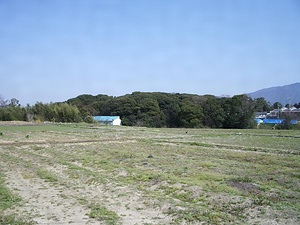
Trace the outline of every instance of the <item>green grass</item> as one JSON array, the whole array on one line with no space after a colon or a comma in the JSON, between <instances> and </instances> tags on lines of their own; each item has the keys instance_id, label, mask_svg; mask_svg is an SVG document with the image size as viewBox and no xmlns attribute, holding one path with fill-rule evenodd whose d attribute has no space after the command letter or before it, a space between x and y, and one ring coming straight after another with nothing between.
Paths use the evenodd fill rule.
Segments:
<instances>
[{"instance_id":1,"label":"green grass","mask_svg":"<svg viewBox=\"0 0 300 225\"><path fill-rule=\"evenodd\" d=\"M104 206L102 206L98 204L94 204L90 206L90 210L89 217L92 218L97 219L97 220L105 222L108 225L115 225L119 224L119 216L114 212L109 210Z\"/></svg>"},{"instance_id":2,"label":"green grass","mask_svg":"<svg viewBox=\"0 0 300 225\"><path fill-rule=\"evenodd\" d=\"M44 169L38 169L36 172L38 176L42 179L43 179L48 182L57 182L58 180L58 178L52 173Z\"/></svg>"},{"instance_id":3,"label":"green grass","mask_svg":"<svg viewBox=\"0 0 300 225\"><path fill-rule=\"evenodd\" d=\"M0 212L5 210L6 209L11 207L16 204L21 200L19 196L12 194L10 190L5 186L4 182L3 175L0 174Z\"/></svg>"}]
</instances>

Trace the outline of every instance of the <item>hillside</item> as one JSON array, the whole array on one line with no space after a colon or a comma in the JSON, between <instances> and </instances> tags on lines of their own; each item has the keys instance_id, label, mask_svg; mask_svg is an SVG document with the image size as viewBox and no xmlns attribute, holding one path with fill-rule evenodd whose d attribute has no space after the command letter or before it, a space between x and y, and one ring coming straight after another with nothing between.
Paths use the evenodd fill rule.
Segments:
<instances>
[{"instance_id":1,"label":"hillside","mask_svg":"<svg viewBox=\"0 0 300 225\"><path fill-rule=\"evenodd\" d=\"M257 103L261 104L258 102L252 102L247 95L240 95L229 98L220 98L209 95L202 96L190 94L174 94L159 92L133 92L132 94L116 97L110 97L106 95L99 95L95 96L89 95L80 95L75 98L67 100L67 103L77 107L81 113L83 118L89 115L101 115L120 116L122 119L122 124L128 126L164 127L178 127L193 128L200 127L223 128L247 128L252 127L253 123L252 116L255 108L258 108Z\"/></svg>"},{"instance_id":2,"label":"hillside","mask_svg":"<svg viewBox=\"0 0 300 225\"><path fill-rule=\"evenodd\" d=\"M290 104L299 103L300 101L300 83L295 83L293 84L263 89L250 93L247 94L252 98L256 98L263 97L269 102L272 104L276 103L274 102L279 102L285 105L286 104L287 104L290 98Z\"/></svg>"}]
</instances>

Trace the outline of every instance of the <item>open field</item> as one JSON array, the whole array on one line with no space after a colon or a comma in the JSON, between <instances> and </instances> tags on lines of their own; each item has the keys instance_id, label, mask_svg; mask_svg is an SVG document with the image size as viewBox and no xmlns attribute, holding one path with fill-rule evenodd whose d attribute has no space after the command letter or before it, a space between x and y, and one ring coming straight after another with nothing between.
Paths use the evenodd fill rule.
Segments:
<instances>
[{"instance_id":1,"label":"open field","mask_svg":"<svg viewBox=\"0 0 300 225\"><path fill-rule=\"evenodd\" d=\"M123 224L127 225L142 224L300 224L300 131L252 130L175 129L100 126L81 124L50 124L46 125L2 124L0 128L0 224Z\"/></svg>"}]
</instances>

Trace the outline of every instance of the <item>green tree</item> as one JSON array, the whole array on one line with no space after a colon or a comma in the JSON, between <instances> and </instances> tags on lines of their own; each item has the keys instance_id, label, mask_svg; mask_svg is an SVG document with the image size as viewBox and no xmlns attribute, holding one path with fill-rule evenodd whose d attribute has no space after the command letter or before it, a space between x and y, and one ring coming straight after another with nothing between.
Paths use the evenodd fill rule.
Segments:
<instances>
[{"instance_id":1,"label":"green tree","mask_svg":"<svg viewBox=\"0 0 300 225\"><path fill-rule=\"evenodd\" d=\"M146 98L142 100L141 100L138 105L137 118L137 123L140 125L150 127L161 127L163 123L162 120L162 114L159 107L157 100L152 98Z\"/></svg>"},{"instance_id":2,"label":"green tree","mask_svg":"<svg viewBox=\"0 0 300 225\"><path fill-rule=\"evenodd\" d=\"M114 99L114 106L112 110L112 115L121 116L123 125L132 126L136 123L136 117L138 110L138 105L134 98L133 98L129 95L124 95L126 96L119 97Z\"/></svg>"},{"instance_id":3,"label":"green tree","mask_svg":"<svg viewBox=\"0 0 300 225\"><path fill-rule=\"evenodd\" d=\"M190 99L186 98L181 102L181 104L180 111L178 117L180 127L193 128L198 128L203 126L202 122L203 120L203 111L201 105L193 103Z\"/></svg>"},{"instance_id":4,"label":"green tree","mask_svg":"<svg viewBox=\"0 0 300 225\"><path fill-rule=\"evenodd\" d=\"M283 123L282 124L278 124L274 127L277 129L281 129L288 130L292 129L292 127L291 123L292 117L290 115L286 114L284 114L281 118L283 119Z\"/></svg>"},{"instance_id":5,"label":"green tree","mask_svg":"<svg viewBox=\"0 0 300 225\"><path fill-rule=\"evenodd\" d=\"M280 109L284 106L279 102L275 102L272 107L272 109Z\"/></svg>"},{"instance_id":6,"label":"green tree","mask_svg":"<svg viewBox=\"0 0 300 225\"><path fill-rule=\"evenodd\" d=\"M10 106L15 107L20 106L19 102L20 101L15 98L12 98L9 104Z\"/></svg>"},{"instance_id":7,"label":"green tree","mask_svg":"<svg viewBox=\"0 0 300 225\"><path fill-rule=\"evenodd\" d=\"M271 108L268 102L262 97L260 98L254 99L254 111L257 112L269 112Z\"/></svg>"},{"instance_id":8,"label":"green tree","mask_svg":"<svg viewBox=\"0 0 300 225\"><path fill-rule=\"evenodd\" d=\"M299 103L295 103L293 106L299 109L300 107L300 101Z\"/></svg>"},{"instance_id":9,"label":"green tree","mask_svg":"<svg viewBox=\"0 0 300 225\"><path fill-rule=\"evenodd\" d=\"M254 105L253 101L249 96L245 95L237 95L230 98L224 98L223 101L222 108L224 109L225 115L225 119L223 125L224 128L239 128L241 129L246 128L250 128L254 126Z\"/></svg>"},{"instance_id":10,"label":"green tree","mask_svg":"<svg viewBox=\"0 0 300 225\"><path fill-rule=\"evenodd\" d=\"M12 98L11 101L0 99L1 103L0 112L0 120L5 121L11 121L15 120L18 121L22 121L26 120L26 112L25 108L21 107L20 103L19 105L19 100L15 99L17 98Z\"/></svg>"},{"instance_id":11,"label":"green tree","mask_svg":"<svg viewBox=\"0 0 300 225\"><path fill-rule=\"evenodd\" d=\"M222 128L224 120L225 120L225 114L223 108L222 108L220 103L216 97L212 96L208 96L207 99L208 100L204 103L203 110L204 115L203 120L204 126L214 128Z\"/></svg>"},{"instance_id":12,"label":"green tree","mask_svg":"<svg viewBox=\"0 0 300 225\"><path fill-rule=\"evenodd\" d=\"M172 94L160 93L156 93L155 95L157 99L161 113L162 113L162 126L167 127L177 127L178 125L178 117L180 110L179 102L176 97Z\"/></svg>"},{"instance_id":13,"label":"green tree","mask_svg":"<svg viewBox=\"0 0 300 225\"><path fill-rule=\"evenodd\" d=\"M56 103L44 104L40 102L37 102L32 108L32 112L34 120L41 121L65 122L81 122L80 113L78 109L78 108L67 103Z\"/></svg>"}]
</instances>

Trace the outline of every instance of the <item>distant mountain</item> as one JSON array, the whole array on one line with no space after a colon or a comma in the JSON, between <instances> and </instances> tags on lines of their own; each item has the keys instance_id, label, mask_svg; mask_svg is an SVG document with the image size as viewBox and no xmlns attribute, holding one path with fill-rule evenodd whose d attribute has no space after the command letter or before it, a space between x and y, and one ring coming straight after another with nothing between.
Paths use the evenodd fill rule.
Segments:
<instances>
[{"instance_id":1,"label":"distant mountain","mask_svg":"<svg viewBox=\"0 0 300 225\"><path fill-rule=\"evenodd\" d=\"M293 84L263 89L250 93L247 94L252 98L256 98L263 97L269 102L272 104L276 103L274 102L279 102L283 104L288 104L290 100L290 104L299 103L300 101L300 83L295 83Z\"/></svg>"}]
</instances>

